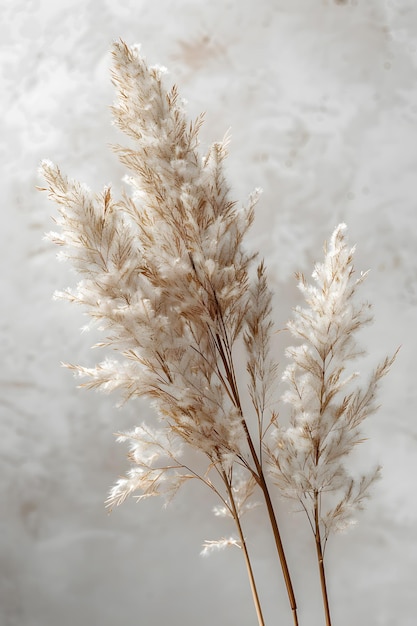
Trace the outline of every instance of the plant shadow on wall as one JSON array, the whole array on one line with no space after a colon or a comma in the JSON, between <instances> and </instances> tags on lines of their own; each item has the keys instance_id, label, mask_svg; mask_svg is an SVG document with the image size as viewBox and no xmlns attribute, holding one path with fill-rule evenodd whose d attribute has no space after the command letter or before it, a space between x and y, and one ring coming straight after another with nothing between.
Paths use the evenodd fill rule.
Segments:
<instances>
[{"instance_id":1,"label":"plant shadow on wall","mask_svg":"<svg viewBox=\"0 0 417 626\"><path fill-rule=\"evenodd\" d=\"M154 424L144 423L118 437L129 444L130 471L111 489L107 506L119 505L132 493L139 499L161 495L169 501L184 483L195 478L217 495L219 504L214 513L232 518L237 536L204 544L203 553L226 546L240 547L245 561L258 622L265 623L243 524L245 515L260 498L275 544L294 625L298 624L297 603L273 501L280 495L296 500L305 511L315 544L326 626L331 624L324 560L325 549L330 533L349 524L379 473L379 468L356 480L345 467L346 457L361 440L361 422L375 411L377 387L396 356L384 360L364 383L350 365L361 353L355 334L371 320L370 305L356 301L356 293L367 275L354 276L353 249L348 248L344 224L336 227L322 262L315 267L312 285L299 275L299 285L307 305L296 309L288 328L299 344L287 350L289 363L283 375L287 389L282 399L291 406L290 426L279 422L272 391L277 387L277 366L270 347L273 330L271 299L264 263L244 248L244 238L252 222L258 193L251 195L247 208L239 208L231 198L223 170L228 140L213 144L202 159L198 152L198 134L203 116L190 124L176 88L165 90L163 67L148 67L138 47L119 42L113 46L113 78L118 98L113 110L115 123L130 139L130 147L115 146L116 153L131 173L126 179L131 191L116 199L109 188L95 195L83 185L64 177L59 168L46 160L41 167L50 197L57 203L59 232L47 236L62 248L61 256L70 260L82 278L75 288L56 294L83 306L107 337L99 345L119 354L119 359L107 358L94 368L66 365L85 380L82 387L122 392L125 400L141 396L150 398L158 416ZM204 472L187 464L187 448L197 450L205 461ZM238 379L235 360L236 347L245 346L246 372ZM243 409L242 394L249 392L251 410Z\"/></svg>"}]
</instances>

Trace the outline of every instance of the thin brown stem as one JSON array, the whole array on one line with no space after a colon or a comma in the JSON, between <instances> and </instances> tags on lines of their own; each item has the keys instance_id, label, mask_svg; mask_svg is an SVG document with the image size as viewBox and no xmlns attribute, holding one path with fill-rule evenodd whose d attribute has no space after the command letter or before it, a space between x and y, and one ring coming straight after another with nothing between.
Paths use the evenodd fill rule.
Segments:
<instances>
[{"instance_id":1,"label":"thin brown stem","mask_svg":"<svg viewBox=\"0 0 417 626\"><path fill-rule=\"evenodd\" d=\"M257 615L259 626L265 626L263 615L255 581L254 575L248 551L239 516L233 494L231 483L223 470L222 476L228 492L230 507L238 532L240 538L241 546L243 551L251 589L254 604Z\"/></svg>"},{"instance_id":2,"label":"thin brown stem","mask_svg":"<svg viewBox=\"0 0 417 626\"><path fill-rule=\"evenodd\" d=\"M331 626L330 608L328 598L326 579L324 564L324 559L320 529L319 512L319 495L317 490L314 495L315 521L315 538L317 559L318 563L321 587L326 626Z\"/></svg>"},{"instance_id":3,"label":"thin brown stem","mask_svg":"<svg viewBox=\"0 0 417 626\"><path fill-rule=\"evenodd\" d=\"M249 447L255 464L257 475L257 481L263 493L267 509L276 546L286 587L290 605L292 611L294 626L298 626L298 621L297 606L290 573L280 533L277 520L271 499L265 477L244 418L242 417L242 422L247 438Z\"/></svg>"},{"instance_id":4,"label":"thin brown stem","mask_svg":"<svg viewBox=\"0 0 417 626\"><path fill-rule=\"evenodd\" d=\"M298 626L297 604L286 557L275 513L269 491L260 460L257 453L243 413L232 360L227 358L223 346L226 342L217 335L216 340L216 344L224 365L226 373L226 377L230 386L235 405L239 410L243 427L248 445L255 467L254 475L262 491L266 505L280 563L286 587L290 605L292 611L294 626ZM231 351L229 347L228 353L231 357Z\"/></svg>"},{"instance_id":5,"label":"thin brown stem","mask_svg":"<svg viewBox=\"0 0 417 626\"><path fill-rule=\"evenodd\" d=\"M218 320L220 323L220 331L214 334L209 326L208 333L212 340L213 344L221 359L225 374L225 379L222 374L219 378L225 386L227 392L233 403L240 412L241 419L251 456L255 465L255 470L253 474L263 493L283 574L293 618L294 626L298 626L297 605L287 562L275 513L270 496L268 487L264 475L260 458L257 453L244 416L239 393L233 362L231 345L224 322L222 312L217 299L215 291L213 290L213 296L216 306ZM191 254L190 257L192 266L196 275L197 273Z\"/></svg>"}]
</instances>

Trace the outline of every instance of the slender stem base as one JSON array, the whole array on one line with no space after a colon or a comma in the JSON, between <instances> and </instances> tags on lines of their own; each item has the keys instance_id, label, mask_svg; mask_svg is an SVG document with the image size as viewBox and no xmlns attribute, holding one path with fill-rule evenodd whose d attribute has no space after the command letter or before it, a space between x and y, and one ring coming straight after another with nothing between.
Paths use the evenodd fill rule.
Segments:
<instances>
[{"instance_id":1,"label":"slender stem base","mask_svg":"<svg viewBox=\"0 0 417 626\"><path fill-rule=\"evenodd\" d=\"M278 554L293 616L294 626L298 626L297 608L295 596L284 550L274 509L272 503L267 483L263 473L262 464L256 450L244 416L237 386L232 357L231 346L225 332L223 337L218 333L215 338L215 344L220 356L225 369L226 379L229 385L231 399L240 412L242 424L252 458L254 462L256 471L254 475L263 493L273 533Z\"/></svg>"},{"instance_id":2,"label":"slender stem base","mask_svg":"<svg viewBox=\"0 0 417 626\"><path fill-rule=\"evenodd\" d=\"M223 478L228 492L230 504L240 539L241 545L244 555L247 570L254 604L257 615L259 626L265 626L263 615L255 581L254 575L247 547L235 502L231 486L227 476L223 473Z\"/></svg>"},{"instance_id":3,"label":"slender stem base","mask_svg":"<svg viewBox=\"0 0 417 626\"><path fill-rule=\"evenodd\" d=\"M248 443L256 468L258 479L258 483L263 493L272 529L277 550L285 583L293 618L294 626L298 626L297 606L291 578L276 517L275 513L261 464L254 448L252 440L245 421L242 415L242 423L246 433Z\"/></svg>"},{"instance_id":4,"label":"slender stem base","mask_svg":"<svg viewBox=\"0 0 417 626\"><path fill-rule=\"evenodd\" d=\"M321 587L326 626L331 626L331 620L329 603L327 589L326 578L324 564L324 557L322 548L322 544L319 521L319 508L318 495L316 492L315 497L315 538L317 559L318 563Z\"/></svg>"},{"instance_id":5,"label":"slender stem base","mask_svg":"<svg viewBox=\"0 0 417 626\"><path fill-rule=\"evenodd\" d=\"M263 492L273 533L278 554L286 587L293 618L294 626L298 626L298 621L297 606L294 592L286 558L276 518L272 503L262 470L261 471L260 479L261 481L260 485Z\"/></svg>"}]
</instances>

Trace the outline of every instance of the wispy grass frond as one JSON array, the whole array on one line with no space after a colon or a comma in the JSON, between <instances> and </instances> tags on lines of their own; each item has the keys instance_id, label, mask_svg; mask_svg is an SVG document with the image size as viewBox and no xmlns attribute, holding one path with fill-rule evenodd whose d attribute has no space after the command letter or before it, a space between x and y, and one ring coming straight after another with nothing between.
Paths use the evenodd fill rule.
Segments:
<instances>
[{"instance_id":1,"label":"wispy grass frond","mask_svg":"<svg viewBox=\"0 0 417 626\"><path fill-rule=\"evenodd\" d=\"M367 275L353 276L353 250L347 247L343 224L335 230L323 263L316 266L311 285L300 274L298 282L307 306L297 308L287 328L300 343L286 351L290 361L283 375L288 389L282 399L292 407L291 426L286 429L279 423L274 396L277 380L277 361L272 344L273 325L271 299L265 264L245 248L245 238L253 220L259 189L251 195L246 206L240 206L232 199L224 169L229 137L213 144L203 157L199 151L199 132L204 116L190 123L176 86L167 87L166 69L148 65L138 46L129 46L121 41L113 45L114 122L126 136L126 145L115 146L115 152L128 170L126 191L116 200L109 186L98 194L63 175L59 167L45 160L41 168L48 194L57 205L56 230L47 237L60 248L60 258L70 260L79 275L78 284L55 295L82 306L104 335L97 346L108 353L95 367L67 364L86 388L118 393L124 401L146 396L156 411L156 418L118 436L118 440L129 445L130 470L112 487L106 504L112 509L132 495L139 500L159 495L168 503L182 485L195 477L219 498L214 514L233 518L238 537L205 542L203 554L232 545L242 548L259 626L265 625L242 521L243 515L257 505L256 493L262 495L287 591L294 626L298 626L297 605L269 485L269 477L284 495L300 501L314 531L328 626L330 622L323 562L324 547L331 531L347 525L354 511L360 508L379 469L357 480L346 470L345 459L362 438L361 423L377 409L376 396L380 382L394 360L388 358L378 366L366 384L349 365L363 352L356 340L356 332L372 320L369 304L356 302L356 292ZM197 469L187 460L198 454ZM236 355L244 354L241 364Z\"/></svg>"}]
</instances>

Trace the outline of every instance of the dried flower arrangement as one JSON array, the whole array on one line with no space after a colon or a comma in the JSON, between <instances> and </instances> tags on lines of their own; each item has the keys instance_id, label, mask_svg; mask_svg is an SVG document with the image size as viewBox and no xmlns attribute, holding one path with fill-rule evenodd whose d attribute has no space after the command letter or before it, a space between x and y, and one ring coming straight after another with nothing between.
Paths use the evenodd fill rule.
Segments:
<instances>
[{"instance_id":1,"label":"dried flower arrangement","mask_svg":"<svg viewBox=\"0 0 417 626\"><path fill-rule=\"evenodd\" d=\"M50 198L58 204L60 232L47 235L60 247L82 277L76 288L56 295L84 306L107 336L101 347L110 347L120 355L120 360L106 359L93 368L67 365L86 380L81 386L109 391L119 390L125 399L143 396L152 400L157 416L155 425L144 423L118 437L130 445L131 470L111 489L107 506L120 505L131 493L140 499L159 494L170 500L184 482L197 478L220 498L216 513L233 518L238 536L204 544L203 553L233 544L243 551L259 625L265 624L241 517L251 508L256 491L261 495L275 542L294 624L298 624L297 604L273 502L278 493L302 504L315 538L326 625L331 624L324 565L324 549L330 533L348 524L354 512L360 508L379 469L357 480L350 476L345 466L346 457L361 438L361 422L376 410L377 386L395 358L388 358L376 368L367 384L357 385L358 374L346 372L347 365L361 353L354 334L371 320L369 304L356 304L356 291L367 275L354 279L353 250L347 246L344 224L335 229L323 262L315 267L312 286L300 275L299 280L308 308L297 307L288 328L301 345L287 349L290 362L283 375L288 388L282 399L291 406L291 424L287 427L280 423L271 396L277 381L277 365L271 353L272 318L271 299L264 263L246 251L242 242L253 220L257 191L249 200L248 207L240 210L232 200L222 166L227 153L227 140L213 144L203 159L198 152L198 133L203 117L189 124L176 87L166 91L163 67L149 67L137 47L118 42L113 47L113 80L119 96L113 109L115 124L131 138L133 147L115 147L121 162L129 169L131 193L115 200L109 187L97 196L84 186L63 176L59 168L46 160L41 168ZM188 465L186 449L191 447L205 459L205 472ZM246 373L237 372L235 351L238 344L245 347ZM251 410L243 409L242 390L251 397Z\"/></svg>"}]
</instances>

